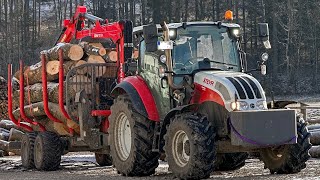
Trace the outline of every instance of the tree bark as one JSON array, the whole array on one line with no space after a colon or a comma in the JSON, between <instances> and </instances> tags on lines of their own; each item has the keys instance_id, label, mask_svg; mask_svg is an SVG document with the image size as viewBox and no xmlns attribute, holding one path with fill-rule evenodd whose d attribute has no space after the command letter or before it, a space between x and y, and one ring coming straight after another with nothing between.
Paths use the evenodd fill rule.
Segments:
<instances>
[{"instance_id":1,"label":"tree bark","mask_svg":"<svg viewBox=\"0 0 320 180\"><path fill-rule=\"evenodd\" d=\"M79 44L83 49L84 51L88 56L93 55L102 56L106 55L106 51L105 48L97 46L95 46L87 42L82 42Z\"/></svg>"},{"instance_id":2,"label":"tree bark","mask_svg":"<svg viewBox=\"0 0 320 180\"><path fill-rule=\"evenodd\" d=\"M42 84L38 83L24 88L25 93L24 97L25 105L29 105L30 102L33 103L39 102L43 101L43 91ZM48 88L48 98L49 102L58 103L59 103L58 99L59 95L59 84L57 83L48 82L47 86ZM64 104L66 101L66 93L68 94L68 97L75 97L75 92L72 88L68 88L68 92L66 92L64 94ZM20 91L14 91L13 94L13 99L15 102L15 103L19 104L19 95ZM66 90L66 89L67 88L63 89Z\"/></svg>"},{"instance_id":3,"label":"tree bark","mask_svg":"<svg viewBox=\"0 0 320 180\"><path fill-rule=\"evenodd\" d=\"M0 149L3 150L7 150L9 145L9 142L8 141L0 140Z\"/></svg>"},{"instance_id":4,"label":"tree bark","mask_svg":"<svg viewBox=\"0 0 320 180\"><path fill-rule=\"evenodd\" d=\"M88 72L88 68L86 67L82 67L84 68L77 69L77 74L83 75L87 73ZM87 62L83 60L79 60L75 65L75 67L82 66L80 65L87 64Z\"/></svg>"},{"instance_id":5,"label":"tree bark","mask_svg":"<svg viewBox=\"0 0 320 180\"><path fill-rule=\"evenodd\" d=\"M37 64L30 66L25 67L24 70L24 84L25 86L29 84L30 85L31 85L42 82L42 64L43 63L39 62ZM52 81L58 79L58 74L51 75L47 73L47 79L48 81ZM20 71L17 71L13 76L19 80L20 80Z\"/></svg>"},{"instance_id":6,"label":"tree bark","mask_svg":"<svg viewBox=\"0 0 320 180\"><path fill-rule=\"evenodd\" d=\"M310 134L311 132L310 141L313 146L314 145L320 145L320 130L316 131L311 131Z\"/></svg>"},{"instance_id":7,"label":"tree bark","mask_svg":"<svg viewBox=\"0 0 320 180\"><path fill-rule=\"evenodd\" d=\"M90 84L86 84L81 86L76 84L73 84L72 87L75 92L79 92L83 89L85 90L87 94L91 94L92 92L91 83ZM76 75L72 77L72 82L76 82L87 83L91 82L91 81L89 77L82 75Z\"/></svg>"},{"instance_id":8,"label":"tree bark","mask_svg":"<svg viewBox=\"0 0 320 180\"><path fill-rule=\"evenodd\" d=\"M59 43L59 44L52 48L46 51L45 51L48 57L48 60L58 60L59 58L59 54L58 56L59 49L62 49L63 51L63 58L67 60L71 60L76 61L80 60L83 57L84 53L82 47L78 45L66 43Z\"/></svg>"},{"instance_id":9,"label":"tree bark","mask_svg":"<svg viewBox=\"0 0 320 180\"><path fill-rule=\"evenodd\" d=\"M59 124L61 125L57 125L55 126L64 127L65 125L65 129L68 129L68 127L74 129L75 132L79 134L80 131L79 126L79 125L72 120L68 119L64 116L60 110L59 105L54 103L48 102L49 109L52 115L54 116L61 121L62 121L62 125L60 122ZM44 106L43 102L39 102L31 105L28 105L24 107L25 112L28 117L31 118L35 117L37 120L37 118L44 119L42 118L47 116L46 115L44 110ZM19 117L20 113L20 109L16 109L18 110L13 111L13 115L17 118ZM47 127L46 125L43 126Z\"/></svg>"},{"instance_id":10,"label":"tree bark","mask_svg":"<svg viewBox=\"0 0 320 180\"><path fill-rule=\"evenodd\" d=\"M310 154L312 158L319 158L320 156L320 146L312 146L310 150L309 151Z\"/></svg>"},{"instance_id":11,"label":"tree bark","mask_svg":"<svg viewBox=\"0 0 320 180\"><path fill-rule=\"evenodd\" d=\"M9 136L8 141L20 141L22 138L24 134L25 133L14 128L11 128L10 133L9 131Z\"/></svg>"},{"instance_id":12,"label":"tree bark","mask_svg":"<svg viewBox=\"0 0 320 180\"><path fill-rule=\"evenodd\" d=\"M9 133L3 132L1 132L0 135L0 140L8 141L9 139Z\"/></svg>"},{"instance_id":13,"label":"tree bark","mask_svg":"<svg viewBox=\"0 0 320 180\"><path fill-rule=\"evenodd\" d=\"M58 75L59 73L60 62L58 61L49 61L48 63L47 61L46 68L47 74L54 76L52 75ZM65 61L63 65L64 71L64 75L66 76L67 74L74 66L78 61L74 62L76 61Z\"/></svg>"}]
</instances>

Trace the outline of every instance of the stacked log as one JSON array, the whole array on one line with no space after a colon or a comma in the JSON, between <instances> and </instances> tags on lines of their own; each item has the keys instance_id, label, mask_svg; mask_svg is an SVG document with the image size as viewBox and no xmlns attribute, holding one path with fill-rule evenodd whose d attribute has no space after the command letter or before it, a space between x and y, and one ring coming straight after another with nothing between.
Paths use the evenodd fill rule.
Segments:
<instances>
[{"instance_id":1,"label":"stacked log","mask_svg":"<svg viewBox=\"0 0 320 180\"><path fill-rule=\"evenodd\" d=\"M8 120L1 120L0 123L0 151L3 153L1 154L6 156L10 154L19 154L20 152L16 150L9 150L8 147L9 143L13 141L21 141L22 137L23 136L25 132L22 128L15 125L12 121Z\"/></svg>"},{"instance_id":2,"label":"stacked log","mask_svg":"<svg viewBox=\"0 0 320 180\"><path fill-rule=\"evenodd\" d=\"M310 138L310 142L312 145L312 147L309 152L311 156L311 157L316 158L320 158L320 125L318 124L313 124L315 125L310 125L309 124L308 129L311 135Z\"/></svg>"},{"instance_id":3,"label":"stacked log","mask_svg":"<svg viewBox=\"0 0 320 180\"><path fill-rule=\"evenodd\" d=\"M8 112L7 107L8 103L7 98L7 81L2 77L0 77L0 119L8 119Z\"/></svg>"},{"instance_id":4,"label":"stacked log","mask_svg":"<svg viewBox=\"0 0 320 180\"><path fill-rule=\"evenodd\" d=\"M24 79L24 112L28 117L44 126L46 130L55 132L61 135L69 135L69 129L72 128L75 133L79 133L79 125L71 120L66 118L61 112L58 104L59 88L59 71L60 67L59 56L59 50L62 49L64 61L63 65L64 75L66 76L70 70L81 65L91 63L104 63L111 61L108 55L114 49L106 49L99 43L80 42L79 44L60 43L50 49L40 52L46 56L46 63L45 61L47 77L48 104L52 115L64 123L57 123L47 118L44 109L42 81L42 63L41 61L33 65L24 67L23 69ZM77 72L71 77L73 81L89 82L85 85L71 85L67 89L65 86L64 90L69 92L64 92L64 104L73 99L65 99L68 98L75 98L76 93L84 89L88 95L92 93L91 81L93 77L97 77L104 76L108 70L107 67L102 67L98 68L94 71L87 67L85 68L77 68ZM17 120L20 116L19 98L20 94L19 88L13 88L13 113ZM14 75L15 82L20 82L20 73L18 70ZM32 127L34 128L39 129L39 127Z\"/></svg>"}]
</instances>

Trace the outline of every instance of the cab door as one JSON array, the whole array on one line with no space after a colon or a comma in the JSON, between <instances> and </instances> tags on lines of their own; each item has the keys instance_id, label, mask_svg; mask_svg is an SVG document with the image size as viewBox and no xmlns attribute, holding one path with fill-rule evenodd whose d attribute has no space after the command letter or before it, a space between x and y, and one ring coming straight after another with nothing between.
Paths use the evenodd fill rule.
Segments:
<instances>
[{"instance_id":1,"label":"cab door","mask_svg":"<svg viewBox=\"0 0 320 180\"><path fill-rule=\"evenodd\" d=\"M145 43L144 39L140 42L139 49L139 66L138 73L145 81L147 83L156 103L158 111L159 111L160 119L163 119L170 109L170 105L169 88L164 79L162 73L164 73L163 68L165 68L165 65L160 62L159 59L159 53L162 53L160 52L146 52Z\"/></svg>"}]
</instances>

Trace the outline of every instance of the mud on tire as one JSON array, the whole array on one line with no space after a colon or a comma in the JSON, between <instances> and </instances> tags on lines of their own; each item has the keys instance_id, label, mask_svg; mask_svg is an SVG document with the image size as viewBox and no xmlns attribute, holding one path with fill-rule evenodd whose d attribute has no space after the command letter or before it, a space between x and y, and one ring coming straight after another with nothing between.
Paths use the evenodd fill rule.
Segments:
<instances>
[{"instance_id":1,"label":"mud on tire","mask_svg":"<svg viewBox=\"0 0 320 180\"><path fill-rule=\"evenodd\" d=\"M169 169L172 171L175 176L181 179L200 179L209 177L211 172L214 170L214 161L216 158L215 135L214 129L212 125L205 116L200 115L202 114L189 112L182 114L176 115L176 116L169 126L167 130L165 137L165 151L167 160L169 165Z\"/></svg>"},{"instance_id":2,"label":"mud on tire","mask_svg":"<svg viewBox=\"0 0 320 180\"><path fill-rule=\"evenodd\" d=\"M110 147L112 159L112 163L121 174L127 176L146 176L154 174L155 170L158 166L159 153L152 152L152 145L154 133L155 123L136 112L128 95L120 95L115 99L114 103L111 107L111 115L109 116L110 126ZM129 144L127 146L124 144ZM127 140L120 140L125 139Z\"/></svg>"},{"instance_id":3,"label":"mud on tire","mask_svg":"<svg viewBox=\"0 0 320 180\"><path fill-rule=\"evenodd\" d=\"M62 150L62 143L60 138L56 133L50 132L41 132L43 133L39 133L35 140L34 151L34 159L35 167L39 170L51 171L56 170L59 168L61 160Z\"/></svg>"},{"instance_id":4,"label":"mud on tire","mask_svg":"<svg viewBox=\"0 0 320 180\"><path fill-rule=\"evenodd\" d=\"M22 165L24 168L31 169L35 167L34 162L34 145L37 134L36 132L30 132L32 133L27 133L23 135L21 142L21 155Z\"/></svg>"},{"instance_id":5,"label":"mud on tire","mask_svg":"<svg viewBox=\"0 0 320 180\"><path fill-rule=\"evenodd\" d=\"M239 169L245 165L245 161L248 157L248 153L244 153L240 152L242 153L232 153L218 154L217 157L217 161L215 165L215 170L222 171L226 171L235 170Z\"/></svg>"},{"instance_id":6,"label":"mud on tire","mask_svg":"<svg viewBox=\"0 0 320 180\"><path fill-rule=\"evenodd\" d=\"M286 174L297 173L301 171L302 169L306 168L306 161L310 158L309 149L311 148L310 139L310 133L309 133L304 120L297 115L297 129L298 135L297 144L285 145L280 147L282 151L278 153L273 150L269 149L265 149L260 152L261 158L265 165L265 168L268 168L273 175L275 173L280 174Z\"/></svg>"}]
</instances>

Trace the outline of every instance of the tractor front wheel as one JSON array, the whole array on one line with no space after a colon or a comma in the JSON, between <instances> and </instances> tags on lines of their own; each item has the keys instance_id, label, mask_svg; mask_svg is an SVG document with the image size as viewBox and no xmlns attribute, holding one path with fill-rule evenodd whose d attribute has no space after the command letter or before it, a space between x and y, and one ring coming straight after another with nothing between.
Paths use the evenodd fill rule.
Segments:
<instances>
[{"instance_id":1,"label":"tractor front wheel","mask_svg":"<svg viewBox=\"0 0 320 180\"><path fill-rule=\"evenodd\" d=\"M60 165L63 148L62 147L62 142L60 138L56 133L50 132L41 132L43 133L39 133L35 140L34 151L34 160L35 166L38 170L53 171L58 169Z\"/></svg>"},{"instance_id":2,"label":"tractor front wheel","mask_svg":"<svg viewBox=\"0 0 320 180\"><path fill-rule=\"evenodd\" d=\"M183 114L176 115L175 119L171 123L168 128L165 137L165 150L166 156L169 166L169 168L177 178L182 179L197 179L208 178L210 174L214 169L214 160L216 159L215 132L212 124L208 121L207 117L197 113L185 113Z\"/></svg>"},{"instance_id":3,"label":"tractor front wheel","mask_svg":"<svg viewBox=\"0 0 320 180\"><path fill-rule=\"evenodd\" d=\"M136 112L133 106L131 101L127 95L120 95L115 99L114 103L111 107L111 115L109 116L110 124L110 147L112 159L112 163L120 173L126 176L147 176L153 174L158 166L159 153L152 152L152 145L155 127L155 123Z\"/></svg>"},{"instance_id":4,"label":"tractor front wheel","mask_svg":"<svg viewBox=\"0 0 320 180\"><path fill-rule=\"evenodd\" d=\"M264 163L266 168L268 168L273 175L275 173L280 174L286 174L297 173L306 167L306 161L310 158L309 151L311 147L310 140L310 134L307 129L306 124L302 118L297 117L297 131L298 133L297 144L285 145L273 148L269 148L263 149L260 153L260 158Z\"/></svg>"}]
</instances>

